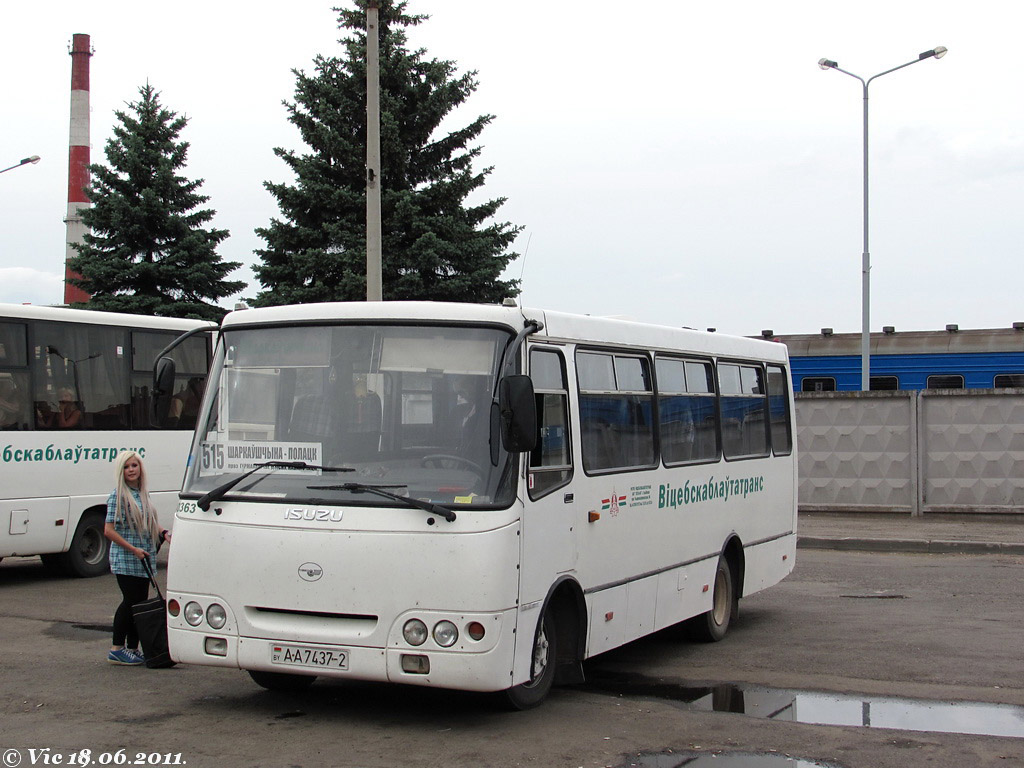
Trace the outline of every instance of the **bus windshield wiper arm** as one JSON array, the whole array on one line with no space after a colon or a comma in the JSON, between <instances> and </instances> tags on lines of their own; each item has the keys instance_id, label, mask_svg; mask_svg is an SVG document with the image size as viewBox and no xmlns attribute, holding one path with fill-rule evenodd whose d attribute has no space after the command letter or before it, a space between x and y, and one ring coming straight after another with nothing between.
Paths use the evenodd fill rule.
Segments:
<instances>
[{"instance_id":1,"label":"bus windshield wiper arm","mask_svg":"<svg viewBox=\"0 0 1024 768\"><path fill-rule=\"evenodd\" d=\"M342 490L354 493L367 492L398 501L405 504L443 517L446 521L451 522L456 521L456 513L446 507L426 501L407 496L402 496L383 489L387 487L406 487L402 485L380 486L359 483L345 483L340 485L320 486L306 486L312 490Z\"/></svg>"},{"instance_id":2,"label":"bus windshield wiper arm","mask_svg":"<svg viewBox=\"0 0 1024 768\"><path fill-rule=\"evenodd\" d=\"M342 467L333 467L314 465L301 461L269 461L259 463L249 470L206 493L197 502L197 506L204 511L208 510L211 503L221 498L239 483L261 469L267 468L276 469L290 469L317 470L327 472L352 472L354 468Z\"/></svg>"}]
</instances>

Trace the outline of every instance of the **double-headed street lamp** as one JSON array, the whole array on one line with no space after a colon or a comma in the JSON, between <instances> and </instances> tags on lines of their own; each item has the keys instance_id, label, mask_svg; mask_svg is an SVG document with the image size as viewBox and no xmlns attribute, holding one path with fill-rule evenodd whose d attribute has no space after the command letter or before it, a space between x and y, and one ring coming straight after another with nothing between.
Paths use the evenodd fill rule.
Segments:
<instances>
[{"instance_id":1,"label":"double-headed street lamp","mask_svg":"<svg viewBox=\"0 0 1024 768\"><path fill-rule=\"evenodd\" d=\"M948 52L945 47L940 46L921 53L916 59L873 76L867 80L838 66L837 62L824 58L819 60L818 65L822 70L834 69L860 81L863 89L863 243L862 266L862 388L865 392L870 389L870 265L869 242L869 174L868 131L868 88L871 82L877 78L929 58L941 58Z\"/></svg>"},{"instance_id":2,"label":"double-headed street lamp","mask_svg":"<svg viewBox=\"0 0 1024 768\"><path fill-rule=\"evenodd\" d=\"M1 173L20 167L27 164L35 164L39 162L41 158L37 155L34 155L23 159L18 163L9 167L0 170L0 174Z\"/></svg>"}]
</instances>

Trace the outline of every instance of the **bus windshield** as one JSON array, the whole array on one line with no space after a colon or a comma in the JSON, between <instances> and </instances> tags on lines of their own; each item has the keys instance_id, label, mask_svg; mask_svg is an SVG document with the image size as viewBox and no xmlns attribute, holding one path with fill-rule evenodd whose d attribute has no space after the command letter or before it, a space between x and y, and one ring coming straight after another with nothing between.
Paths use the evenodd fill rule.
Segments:
<instances>
[{"instance_id":1,"label":"bus windshield","mask_svg":"<svg viewBox=\"0 0 1024 768\"><path fill-rule=\"evenodd\" d=\"M279 466L258 470L225 493L225 497L324 505L395 506L386 494L366 492L367 486L412 499L450 506L506 507L514 500L514 468L491 425L492 395L503 352L511 337L509 330L489 327L388 325L313 325L256 327L225 330L220 339L209 381L214 392L204 402L183 494L204 494L265 462L302 462L313 467L341 469L345 474Z\"/></svg>"}]
</instances>

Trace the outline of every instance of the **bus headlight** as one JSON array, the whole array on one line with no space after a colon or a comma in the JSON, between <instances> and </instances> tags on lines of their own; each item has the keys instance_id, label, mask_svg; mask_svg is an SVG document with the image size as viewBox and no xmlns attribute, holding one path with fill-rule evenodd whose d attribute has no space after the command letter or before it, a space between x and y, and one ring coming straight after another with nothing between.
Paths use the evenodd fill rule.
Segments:
<instances>
[{"instance_id":1,"label":"bus headlight","mask_svg":"<svg viewBox=\"0 0 1024 768\"><path fill-rule=\"evenodd\" d=\"M192 626L197 626L202 622L204 615L203 607L194 601L186 604L184 611L184 617L187 623Z\"/></svg>"},{"instance_id":2,"label":"bus headlight","mask_svg":"<svg viewBox=\"0 0 1024 768\"><path fill-rule=\"evenodd\" d=\"M227 617L225 609L220 604L214 603L209 606L206 612L206 620L212 628L219 630L226 624Z\"/></svg>"},{"instance_id":3,"label":"bus headlight","mask_svg":"<svg viewBox=\"0 0 1024 768\"><path fill-rule=\"evenodd\" d=\"M403 636L406 642L413 646L420 646L425 642L428 636L428 631L426 625L421 621L417 619L413 619L406 622L403 628Z\"/></svg>"},{"instance_id":4,"label":"bus headlight","mask_svg":"<svg viewBox=\"0 0 1024 768\"><path fill-rule=\"evenodd\" d=\"M446 620L435 625L433 635L435 642L442 647L449 647L455 644L458 639L459 633L455 624Z\"/></svg>"}]
</instances>

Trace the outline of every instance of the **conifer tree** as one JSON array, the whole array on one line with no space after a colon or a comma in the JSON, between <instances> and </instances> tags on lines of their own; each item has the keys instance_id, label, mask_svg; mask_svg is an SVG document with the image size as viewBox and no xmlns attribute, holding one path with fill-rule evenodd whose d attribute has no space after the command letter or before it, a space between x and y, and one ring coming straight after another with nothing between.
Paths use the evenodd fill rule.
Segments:
<instances>
[{"instance_id":1,"label":"conifer tree","mask_svg":"<svg viewBox=\"0 0 1024 768\"><path fill-rule=\"evenodd\" d=\"M82 211L82 219L88 230L68 266L83 278L73 282L91 294L90 301L77 307L151 315L218 319L227 311L211 303L240 291L246 284L224 278L241 264L223 261L215 249L229 234L227 230L206 227L216 212L202 207L210 198L197 192L204 180L190 181L178 173L185 166L189 144L178 137L189 121L160 105L159 94L149 83L139 89L140 100L128 104L128 111L115 111L117 123L104 149L108 165L90 165L91 181L87 191L92 206Z\"/></svg>"},{"instance_id":2,"label":"conifer tree","mask_svg":"<svg viewBox=\"0 0 1024 768\"><path fill-rule=\"evenodd\" d=\"M481 147L471 145L494 116L484 114L460 129L440 131L441 121L477 89L476 72L457 75L455 62L425 58L425 50L409 50L405 30L428 17L407 14L405 0L379 0L381 141L382 279L384 300L408 299L493 302L518 294L518 280L500 281L501 272L517 254L506 251L521 228L491 220L506 198L468 204L467 197L483 185L492 168L472 169ZM342 56L315 58L315 75L296 70L295 103L285 102L289 117L310 149L305 155L281 148L274 149L296 176L295 184L264 183L276 200L283 217L256 231L267 245L256 252L262 262L253 268L264 288L253 301L258 306L366 298L366 0L352 0L355 9L338 8L340 29L346 31Z\"/></svg>"}]
</instances>

